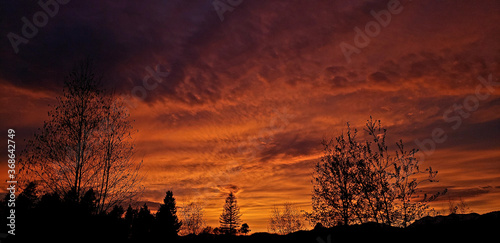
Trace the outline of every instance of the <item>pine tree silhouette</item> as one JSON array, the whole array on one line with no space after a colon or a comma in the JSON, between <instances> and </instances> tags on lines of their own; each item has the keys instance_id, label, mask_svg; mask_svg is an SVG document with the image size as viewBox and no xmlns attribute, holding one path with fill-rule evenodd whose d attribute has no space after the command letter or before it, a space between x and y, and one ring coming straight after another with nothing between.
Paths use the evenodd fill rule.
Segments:
<instances>
[{"instance_id":1,"label":"pine tree silhouette","mask_svg":"<svg viewBox=\"0 0 500 243\"><path fill-rule=\"evenodd\" d=\"M240 222L241 215L239 207L237 204L237 201L235 196L233 192L230 192L230 193L226 199L222 214L220 216L220 227L221 229L224 233L232 235L236 234L236 229Z\"/></svg>"},{"instance_id":2,"label":"pine tree silhouette","mask_svg":"<svg viewBox=\"0 0 500 243\"><path fill-rule=\"evenodd\" d=\"M179 220L177 216L177 209L175 199L172 191L167 191L163 202L160 206L158 211L156 214L156 222L155 226L154 231L155 236L161 239L171 239L176 237L178 233L181 226L181 222Z\"/></svg>"}]
</instances>

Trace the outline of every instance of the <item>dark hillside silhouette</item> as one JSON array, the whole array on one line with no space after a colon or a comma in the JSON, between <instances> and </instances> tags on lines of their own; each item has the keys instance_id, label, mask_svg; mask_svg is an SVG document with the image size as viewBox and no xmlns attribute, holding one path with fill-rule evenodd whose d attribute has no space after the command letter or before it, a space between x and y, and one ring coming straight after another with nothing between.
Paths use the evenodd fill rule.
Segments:
<instances>
[{"instance_id":1,"label":"dark hillside silhouette","mask_svg":"<svg viewBox=\"0 0 500 243\"><path fill-rule=\"evenodd\" d=\"M203 234L196 236L193 235L179 238L179 242L228 242L240 242L244 243L261 242L277 242L298 243L309 242L313 243L346 242L382 242L386 243L393 242L397 243L406 242L461 242L465 239L469 239L475 242L486 242L496 238L496 231L500 226L500 211L479 215L454 215L435 217L425 217L421 220L417 221L405 228L396 227L372 222L360 225L338 226L329 228L319 227L309 231L299 231L285 235L281 235L266 233L256 233L249 236L236 236ZM437 220L440 222L433 222Z\"/></svg>"}]
</instances>

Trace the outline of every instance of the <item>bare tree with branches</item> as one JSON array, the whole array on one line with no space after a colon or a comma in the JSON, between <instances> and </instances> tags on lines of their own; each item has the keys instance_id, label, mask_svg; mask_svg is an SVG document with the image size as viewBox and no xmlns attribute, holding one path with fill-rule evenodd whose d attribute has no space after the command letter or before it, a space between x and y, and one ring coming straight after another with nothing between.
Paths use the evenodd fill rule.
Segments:
<instances>
[{"instance_id":1,"label":"bare tree with branches","mask_svg":"<svg viewBox=\"0 0 500 243\"><path fill-rule=\"evenodd\" d=\"M285 235L305 228L305 224L302 215L297 208L287 201L282 208L276 207L272 208L271 216L269 220L268 231L275 233Z\"/></svg>"},{"instance_id":2,"label":"bare tree with branches","mask_svg":"<svg viewBox=\"0 0 500 243\"><path fill-rule=\"evenodd\" d=\"M203 217L203 208L201 204L196 202L192 202L180 208L181 219L182 223L181 230L181 234L197 234L201 233L206 223Z\"/></svg>"},{"instance_id":3,"label":"bare tree with branches","mask_svg":"<svg viewBox=\"0 0 500 243\"><path fill-rule=\"evenodd\" d=\"M98 196L97 200L99 212L106 211L126 199L135 196L137 192L136 187L141 179L138 173L142 163L135 163L132 158L134 147L131 136L132 134L132 126L129 120L129 115L122 101L113 98L113 96L109 96L105 102L106 106L104 107L100 124L99 129L96 133L100 142L100 147L102 152L99 163L101 167L99 169L101 173L97 174L98 180L97 191Z\"/></svg>"},{"instance_id":4,"label":"bare tree with branches","mask_svg":"<svg viewBox=\"0 0 500 243\"><path fill-rule=\"evenodd\" d=\"M358 155L362 153L360 144L355 141L357 131L351 129L348 123L346 134L343 134L334 139L326 140L322 142L324 149L324 155L316 165L313 180L313 212L308 217L323 224L328 227L339 224L348 225L356 220L359 197L359 185L356 180L357 166Z\"/></svg>"},{"instance_id":5,"label":"bare tree with branches","mask_svg":"<svg viewBox=\"0 0 500 243\"><path fill-rule=\"evenodd\" d=\"M357 130L352 130L348 124L346 133L328 141L324 141L324 155L316 167L313 179L313 212L307 214L312 223L321 223L326 226L332 226L338 224L364 223L369 221L405 227L410 223L423 216L428 207L427 202L436 199L440 192L430 197L425 196L422 201L415 201L418 186L423 182L435 182L436 171L429 167L424 170L419 169L419 161L415 158L416 149L406 151L401 140L396 144L398 149L391 155L386 144L386 138L387 130L381 126L380 122L369 119L364 130L367 135L364 141L357 141ZM426 174L427 178L418 180Z\"/></svg>"},{"instance_id":6,"label":"bare tree with branches","mask_svg":"<svg viewBox=\"0 0 500 243\"><path fill-rule=\"evenodd\" d=\"M28 143L20 161L23 169L20 173L25 178L38 181L45 190L63 195L71 195L76 202L80 200L84 192L92 189L96 194L98 201L98 211L105 211L125 199L135 194L140 179L138 171L141 165L132 161L133 147L130 136L132 128L126 112L123 105L110 94L105 94L104 90L100 88L100 78L96 77L91 61L84 61L75 66L66 78L62 96L57 97L57 103L49 113L50 118Z\"/></svg>"}]
</instances>

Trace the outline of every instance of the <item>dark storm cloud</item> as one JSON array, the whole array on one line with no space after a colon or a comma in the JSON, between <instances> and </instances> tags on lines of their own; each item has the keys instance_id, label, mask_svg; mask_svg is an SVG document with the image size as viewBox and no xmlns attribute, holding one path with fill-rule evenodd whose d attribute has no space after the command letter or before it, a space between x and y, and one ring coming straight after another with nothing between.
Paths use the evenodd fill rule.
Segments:
<instances>
[{"instance_id":1,"label":"dark storm cloud","mask_svg":"<svg viewBox=\"0 0 500 243\"><path fill-rule=\"evenodd\" d=\"M198 50L194 47L209 39L216 19L207 0L187 3L183 1L162 1L134 2L72 1L65 5L60 5L57 14L49 20L48 24L42 28L38 28L38 33L26 44L19 44L19 54L15 53L6 35L10 32L20 35L23 24L21 17L25 16L29 19L38 11L43 11L36 2L23 1L19 3L9 1L3 11L3 20L0 25L2 40L0 48L2 69L0 73L0 77L6 81L18 86L25 87L40 88L40 83L44 84L41 88L53 89L61 86L63 78L77 61L90 57L95 61L98 73L103 73L107 87L128 92L136 85L141 85L141 81L147 73L144 69L148 66L153 67L160 64L172 71L167 85L160 86L159 91L175 94L175 87L185 78L184 69L188 63L195 63L199 55ZM208 84L203 78L193 77L194 81Z\"/></svg>"}]
</instances>

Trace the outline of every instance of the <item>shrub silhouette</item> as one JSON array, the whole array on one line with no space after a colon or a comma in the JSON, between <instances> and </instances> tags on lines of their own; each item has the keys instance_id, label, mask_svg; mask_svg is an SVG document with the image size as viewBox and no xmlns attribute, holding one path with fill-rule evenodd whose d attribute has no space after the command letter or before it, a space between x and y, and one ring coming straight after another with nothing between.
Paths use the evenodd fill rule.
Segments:
<instances>
[{"instance_id":1,"label":"shrub silhouette","mask_svg":"<svg viewBox=\"0 0 500 243\"><path fill-rule=\"evenodd\" d=\"M268 228L270 232L276 233L284 235L300 230L304 229L305 225L303 221L301 213L290 203L286 202L282 209L275 206L272 210L271 215L269 222Z\"/></svg>"}]
</instances>

